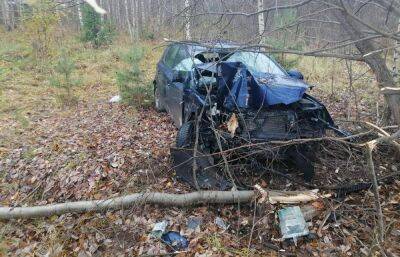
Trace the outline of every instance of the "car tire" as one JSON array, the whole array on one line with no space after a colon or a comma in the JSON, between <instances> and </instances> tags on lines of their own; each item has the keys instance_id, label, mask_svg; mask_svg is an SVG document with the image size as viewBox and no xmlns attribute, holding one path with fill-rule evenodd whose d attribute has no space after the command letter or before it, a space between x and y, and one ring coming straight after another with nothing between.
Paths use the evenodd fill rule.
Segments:
<instances>
[{"instance_id":1,"label":"car tire","mask_svg":"<svg viewBox=\"0 0 400 257\"><path fill-rule=\"evenodd\" d=\"M160 97L159 90L157 86L155 86L154 95L154 100L155 104L154 102L155 109L159 112L165 111L165 108L162 103Z\"/></svg>"},{"instance_id":2,"label":"car tire","mask_svg":"<svg viewBox=\"0 0 400 257\"><path fill-rule=\"evenodd\" d=\"M216 190L227 190L231 185L224 177L218 174L218 169L214 166L214 162L199 149L197 158L193 158L194 154L193 151L195 131L195 124L193 120L182 124L178 131L176 139L176 148L171 148L171 154L176 173L176 177L181 180L196 188L196 184L194 180L192 171L195 163L197 168L196 172L197 180L197 184L201 189Z\"/></svg>"},{"instance_id":3,"label":"car tire","mask_svg":"<svg viewBox=\"0 0 400 257\"><path fill-rule=\"evenodd\" d=\"M189 147L193 146L194 136L194 125L193 121L189 121L182 124L183 125L179 128L176 139L176 147L180 148Z\"/></svg>"}]
</instances>

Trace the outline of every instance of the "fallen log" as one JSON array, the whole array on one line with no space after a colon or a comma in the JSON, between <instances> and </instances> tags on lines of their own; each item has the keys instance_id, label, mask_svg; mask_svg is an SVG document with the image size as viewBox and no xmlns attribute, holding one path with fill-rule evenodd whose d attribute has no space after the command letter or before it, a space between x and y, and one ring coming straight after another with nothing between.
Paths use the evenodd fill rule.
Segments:
<instances>
[{"instance_id":1,"label":"fallen log","mask_svg":"<svg viewBox=\"0 0 400 257\"><path fill-rule=\"evenodd\" d=\"M104 200L82 201L27 207L0 207L0 219L32 218L37 217L46 217L54 215L59 215L67 213L78 213L96 211L94 212L109 210L124 209L135 205L156 204L168 206L190 206L202 204L221 204L244 203L250 202L256 195L256 191L199 191L185 194L176 194L152 192L133 194ZM273 204L278 201L282 203L296 203L312 201L317 199L315 191L268 191L269 198ZM307 192L311 192L309 197L305 197ZM302 197L295 197L299 195Z\"/></svg>"},{"instance_id":2,"label":"fallen log","mask_svg":"<svg viewBox=\"0 0 400 257\"><path fill-rule=\"evenodd\" d=\"M207 203L241 203L250 202L254 195L254 191L199 191L185 194L174 194L153 192L143 193L138 193L104 200L82 201L71 202L38 206L28 207L0 207L0 219L30 218L37 217L44 217L69 213L78 213L94 211L97 212L112 209L123 209L134 205L157 204L169 206L189 206Z\"/></svg>"}]
</instances>

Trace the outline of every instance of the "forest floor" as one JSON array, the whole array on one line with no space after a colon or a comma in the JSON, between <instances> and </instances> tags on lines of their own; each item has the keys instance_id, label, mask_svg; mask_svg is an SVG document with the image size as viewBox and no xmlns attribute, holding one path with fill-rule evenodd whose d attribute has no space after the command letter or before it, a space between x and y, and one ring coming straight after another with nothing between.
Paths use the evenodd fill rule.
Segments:
<instances>
[{"instance_id":1,"label":"forest floor","mask_svg":"<svg viewBox=\"0 0 400 257\"><path fill-rule=\"evenodd\" d=\"M61 104L57 97L60 89L51 87L49 79L53 72L54 58L33 63L29 46L13 34L2 33L0 44L0 206L26 206L79 200L102 199L137 192L152 191L178 193L191 191L189 187L175 179L170 163L169 148L174 145L176 130L166 113L158 113L151 107L136 107L108 103L111 97L118 94L115 73L126 66L120 58L120 53L129 50L132 44L122 40L107 48L93 49L71 37L63 43L77 67L75 74L83 83L73 91L78 100L76 105L68 106ZM188 251L177 256L276 256L280 255L349 256L368 255L374 244L373 196L369 190L348 197L340 218L326 222L320 235L299 241L297 247L293 243L281 242L277 218L273 208L266 214L260 206L255 212L254 204L236 205L209 205L187 208L152 206L134 206L126 210L97 213L70 214L27 220L0 221L0 256L147 256L151 256L172 251L165 244L148 236L155 223L164 220L169 220L169 230L179 231L189 239L190 243ZM363 65L353 66L354 77L360 76L354 83L354 88L349 88L345 64L327 59L305 58L298 60L298 67L306 76L306 80L316 85L312 92L324 101L335 118L379 121L382 105L371 75ZM387 238L394 241L400 241L399 204L400 181L396 180L389 186L383 185L381 189L385 217L388 225ZM145 84L149 84L154 76L156 64L162 52L157 42L140 42L146 49L141 68ZM194 231L187 228L187 220L192 217L199 217L203 220L200 228ZM316 233L325 215L321 215L310 223L310 230ZM399 163L383 163L379 168L383 170L400 169ZM214 224L215 217L221 217L229 227L225 230ZM388 252L400 252L399 245L387 245ZM320 177L327 170L318 170Z\"/></svg>"}]
</instances>

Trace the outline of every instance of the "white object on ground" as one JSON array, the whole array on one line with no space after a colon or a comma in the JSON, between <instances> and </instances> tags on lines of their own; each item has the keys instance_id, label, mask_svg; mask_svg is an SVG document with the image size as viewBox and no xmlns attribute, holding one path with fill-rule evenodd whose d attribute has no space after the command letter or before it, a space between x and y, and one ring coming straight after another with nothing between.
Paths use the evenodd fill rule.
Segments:
<instances>
[{"instance_id":1,"label":"white object on ground","mask_svg":"<svg viewBox=\"0 0 400 257\"><path fill-rule=\"evenodd\" d=\"M161 237L165 232L167 225L168 227L168 222L167 220L163 220L163 221L156 223L153 228L151 234L151 236L158 238L162 238Z\"/></svg>"},{"instance_id":2,"label":"white object on ground","mask_svg":"<svg viewBox=\"0 0 400 257\"><path fill-rule=\"evenodd\" d=\"M121 99L120 95L116 95L112 97L109 101L111 103L116 103L121 101Z\"/></svg>"}]
</instances>

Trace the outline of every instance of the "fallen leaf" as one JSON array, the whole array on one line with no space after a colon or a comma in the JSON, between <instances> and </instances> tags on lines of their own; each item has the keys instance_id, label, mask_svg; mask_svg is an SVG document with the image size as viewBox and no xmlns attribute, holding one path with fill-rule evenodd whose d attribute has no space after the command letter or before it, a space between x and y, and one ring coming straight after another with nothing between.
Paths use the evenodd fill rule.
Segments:
<instances>
[{"instance_id":1,"label":"fallen leaf","mask_svg":"<svg viewBox=\"0 0 400 257\"><path fill-rule=\"evenodd\" d=\"M238 126L238 121L236 117L236 115L237 114L233 113L229 120L227 124L228 131L231 133L231 137L233 138L235 134L235 132L239 125Z\"/></svg>"}]
</instances>

